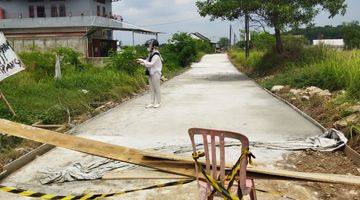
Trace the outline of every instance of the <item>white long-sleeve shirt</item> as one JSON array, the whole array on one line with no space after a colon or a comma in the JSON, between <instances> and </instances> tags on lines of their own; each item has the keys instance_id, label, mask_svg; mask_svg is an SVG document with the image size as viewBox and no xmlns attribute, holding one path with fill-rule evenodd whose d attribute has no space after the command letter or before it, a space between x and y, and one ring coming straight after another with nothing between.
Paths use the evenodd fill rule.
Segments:
<instances>
[{"instance_id":1,"label":"white long-sleeve shirt","mask_svg":"<svg viewBox=\"0 0 360 200\"><path fill-rule=\"evenodd\" d=\"M150 73L150 75L155 75L153 74L157 73L161 75L162 75L162 60L160 56L158 55L154 55L150 63L148 60L141 59L143 60L141 60L143 65L148 68L148 69Z\"/></svg>"}]
</instances>

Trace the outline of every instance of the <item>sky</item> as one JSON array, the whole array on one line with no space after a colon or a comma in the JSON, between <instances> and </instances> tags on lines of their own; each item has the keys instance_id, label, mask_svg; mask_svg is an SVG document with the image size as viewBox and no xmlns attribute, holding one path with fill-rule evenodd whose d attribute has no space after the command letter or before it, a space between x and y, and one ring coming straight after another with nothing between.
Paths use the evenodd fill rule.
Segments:
<instances>
[{"instance_id":1,"label":"sky","mask_svg":"<svg viewBox=\"0 0 360 200\"><path fill-rule=\"evenodd\" d=\"M229 25L231 24L235 30L241 29L243 25L243 19L239 19L231 22L222 20L210 21L209 18L203 18L198 13L195 4L195 0L123 0L113 3L113 14L121 15L124 19L124 22L132 24L155 31L163 32L165 33L158 36L161 43L166 42L173 33L180 32L199 32L211 39L217 41L221 37L229 37ZM355 20L360 20L360 0L345 0L348 6L346 16L337 16L331 19L328 19L329 14L325 12L321 12L314 20L314 23L321 26L326 25L336 25ZM123 32L115 31L114 35L115 39L121 41L124 45L128 45L132 44L132 34L128 32ZM148 39L154 38L154 36L148 35L135 34L135 44L143 44Z\"/></svg>"}]
</instances>

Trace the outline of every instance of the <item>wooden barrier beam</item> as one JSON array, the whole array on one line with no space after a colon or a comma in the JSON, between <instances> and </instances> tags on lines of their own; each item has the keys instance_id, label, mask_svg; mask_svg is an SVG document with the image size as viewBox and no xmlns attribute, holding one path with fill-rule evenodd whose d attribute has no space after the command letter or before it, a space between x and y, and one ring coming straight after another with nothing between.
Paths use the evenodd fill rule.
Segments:
<instances>
[{"instance_id":1,"label":"wooden barrier beam","mask_svg":"<svg viewBox=\"0 0 360 200\"><path fill-rule=\"evenodd\" d=\"M124 147L79 137L59 133L17 123L2 119L0 119L0 133L6 134L31 140L77 151L89 154L103 157L125 162L155 169L166 172L191 177L195 177L194 162L189 158L185 158L169 154L163 154L156 152L143 151L131 148ZM330 174L321 174L297 172L271 169L271 170L252 167L247 171L257 174L262 174L280 178L290 178L302 180L336 183L342 183L347 184L360 185L360 177L356 176L345 176Z\"/></svg>"}]
</instances>

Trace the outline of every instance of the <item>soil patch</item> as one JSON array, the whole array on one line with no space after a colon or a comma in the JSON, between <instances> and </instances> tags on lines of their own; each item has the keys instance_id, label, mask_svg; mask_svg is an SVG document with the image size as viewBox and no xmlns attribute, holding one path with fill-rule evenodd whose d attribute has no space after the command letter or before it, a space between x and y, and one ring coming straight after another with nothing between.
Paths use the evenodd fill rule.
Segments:
<instances>
[{"instance_id":1,"label":"soil patch","mask_svg":"<svg viewBox=\"0 0 360 200\"><path fill-rule=\"evenodd\" d=\"M292 170L304 172L327 173L335 174L352 175L360 176L360 169L354 164L350 158L346 157L342 151L332 152L324 152L306 151L302 151L285 156L284 160L277 163L278 166L288 170ZM300 184L305 187L313 191L317 194L319 199L330 200L360 200L360 186L355 186L340 184L317 183L315 182L301 182Z\"/></svg>"},{"instance_id":2,"label":"soil patch","mask_svg":"<svg viewBox=\"0 0 360 200\"><path fill-rule=\"evenodd\" d=\"M348 103L337 104L336 99L341 96L341 92L333 93L332 92L332 96L322 96L316 95L308 97L308 99L296 97L288 91L292 88L286 87L280 91L276 92L277 95L286 100L310 116L317 121L326 128L334 128L341 131L346 135L349 140L348 145L352 147L356 151L360 154L360 134L355 128L356 124L342 127L336 126L336 122L345 118L344 114L348 113L347 112L347 108L352 104Z\"/></svg>"}]
</instances>

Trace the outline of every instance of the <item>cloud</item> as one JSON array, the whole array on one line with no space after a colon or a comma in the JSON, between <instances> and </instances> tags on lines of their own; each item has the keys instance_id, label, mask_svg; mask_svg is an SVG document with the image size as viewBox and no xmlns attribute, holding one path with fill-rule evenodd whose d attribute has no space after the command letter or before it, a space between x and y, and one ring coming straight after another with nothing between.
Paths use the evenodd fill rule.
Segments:
<instances>
[{"instance_id":1,"label":"cloud","mask_svg":"<svg viewBox=\"0 0 360 200\"><path fill-rule=\"evenodd\" d=\"M189 3L194 1L192 0L175 0L175 4L178 5L184 5Z\"/></svg>"}]
</instances>

